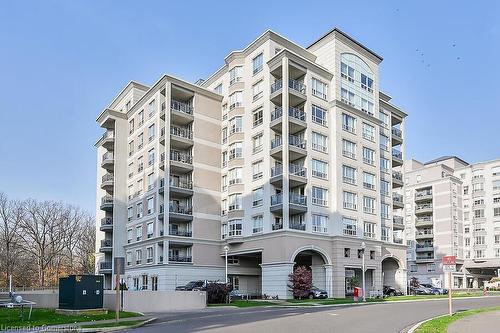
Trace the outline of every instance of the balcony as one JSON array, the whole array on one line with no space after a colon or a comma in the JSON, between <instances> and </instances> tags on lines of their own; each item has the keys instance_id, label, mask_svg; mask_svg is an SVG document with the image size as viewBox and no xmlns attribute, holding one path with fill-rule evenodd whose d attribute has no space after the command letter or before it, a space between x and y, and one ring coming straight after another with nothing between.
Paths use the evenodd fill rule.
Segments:
<instances>
[{"instance_id":1,"label":"balcony","mask_svg":"<svg viewBox=\"0 0 500 333\"><path fill-rule=\"evenodd\" d=\"M100 231L112 231L113 229L113 218L111 217L106 217L101 219Z\"/></svg>"},{"instance_id":2,"label":"balcony","mask_svg":"<svg viewBox=\"0 0 500 333\"><path fill-rule=\"evenodd\" d=\"M418 191L415 194L415 202L419 202L428 201L432 200L433 196L431 188L426 190Z\"/></svg>"},{"instance_id":3,"label":"balcony","mask_svg":"<svg viewBox=\"0 0 500 333\"><path fill-rule=\"evenodd\" d=\"M404 208L404 202L403 197L402 195L397 193L393 193L393 206L396 208Z\"/></svg>"},{"instance_id":4,"label":"balcony","mask_svg":"<svg viewBox=\"0 0 500 333\"><path fill-rule=\"evenodd\" d=\"M103 154L102 157L101 167L109 171L112 171L114 166L114 157L113 153L107 152Z\"/></svg>"},{"instance_id":5,"label":"balcony","mask_svg":"<svg viewBox=\"0 0 500 333\"><path fill-rule=\"evenodd\" d=\"M403 140L402 131L399 129L394 127L391 129L392 137L392 144L393 146L402 144Z\"/></svg>"},{"instance_id":6,"label":"balcony","mask_svg":"<svg viewBox=\"0 0 500 333\"><path fill-rule=\"evenodd\" d=\"M158 219L160 220L164 220L164 205L162 204L160 204L159 207Z\"/></svg>"},{"instance_id":7,"label":"balcony","mask_svg":"<svg viewBox=\"0 0 500 333\"><path fill-rule=\"evenodd\" d=\"M306 230L306 225L301 223L290 223L289 225L289 229L304 231Z\"/></svg>"},{"instance_id":8,"label":"balcony","mask_svg":"<svg viewBox=\"0 0 500 333\"><path fill-rule=\"evenodd\" d=\"M433 231L431 230L423 230L425 231L416 232L415 237L415 239L433 239Z\"/></svg>"},{"instance_id":9,"label":"balcony","mask_svg":"<svg viewBox=\"0 0 500 333\"><path fill-rule=\"evenodd\" d=\"M171 150L170 155L170 168L172 172L180 174L184 174L189 172L193 170L192 159L192 155L188 153L179 151Z\"/></svg>"},{"instance_id":10,"label":"balcony","mask_svg":"<svg viewBox=\"0 0 500 333\"><path fill-rule=\"evenodd\" d=\"M170 202L169 207L169 216L170 222L177 222L175 221L181 222L190 221L193 219L192 210L192 206L189 204L179 204L175 202Z\"/></svg>"},{"instance_id":11,"label":"balcony","mask_svg":"<svg viewBox=\"0 0 500 333\"><path fill-rule=\"evenodd\" d=\"M296 105L302 102L306 99L306 86L301 82L297 80L293 79L289 79L289 99L290 105ZM281 101L281 97L283 85L282 79L278 79L273 83L271 85L271 93L270 100L276 103Z\"/></svg>"},{"instance_id":12,"label":"balcony","mask_svg":"<svg viewBox=\"0 0 500 333\"><path fill-rule=\"evenodd\" d=\"M114 179L114 178L113 174L108 173L102 176L101 188L107 191L113 191Z\"/></svg>"},{"instance_id":13,"label":"balcony","mask_svg":"<svg viewBox=\"0 0 500 333\"><path fill-rule=\"evenodd\" d=\"M418 263L433 263L434 261L434 257L433 255L429 256L419 256L417 255L415 260L417 264Z\"/></svg>"},{"instance_id":14,"label":"balcony","mask_svg":"<svg viewBox=\"0 0 500 333\"><path fill-rule=\"evenodd\" d=\"M419 216L415 221L415 227L432 227L433 225L433 221L432 216Z\"/></svg>"},{"instance_id":15,"label":"balcony","mask_svg":"<svg viewBox=\"0 0 500 333\"><path fill-rule=\"evenodd\" d=\"M160 117L160 119L165 120L165 117L166 105L164 100L161 104Z\"/></svg>"},{"instance_id":16,"label":"balcony","mask_svg":"<svg viewBox=\"0 0 500 333\"><path fill-rule=\"evenodd\" d=\"M169 255L169 262L180 263L192 263L192 257L190 256L172 255Z\"/></svg>"},{"instance_id":17,"label":"balcony","mask_svg":"<svg viewBox=\"0 0 500 333\"><path fill-rule=\"evenodd\" d=\"M192 196L193 194L193 184L191 180L186 178L184 178L174 177L170 176L169 183L169 190L170 194L175 196L183 198Z\"/></svg>"},{"instance_id":18,"label":"balcony","mask_svg":"<svg viewBox=\"0 0 500 333\"><path fill-rule=\"evenodd\" d=\"M186 237L192 237L192 231L186 230L181 230L169 228L169 235L173 236Z\"/></svg>"},{"instance_id":19,"label":"balcony","mask_svg":"<svg viewBox=\"0 0 500 333\"><path fill-rule=\"evenodd\" d=\"M106 211L112 211L113 209L113 203L114 201L112 196L106 196L102 198L101 201L100 209Z\"/></svg>"},{"instance_id":20,"label":"balcony","mask_svg":"<svg viewBox=\"0 0 500 333\"><path fill-rule=\"evenodd\" d=\"M401 172L395 171L392 174L392 180L393 186L394 188L403 187L404 183L403 182L403 175Z\"/></svg>"},{"instance_id":21,"label":"balcony","mask_svg":"<svg viewBox=\"0 0 500 333\"><path fill-rule=\"evenodd\" d=\"M185 150L193 146L193 134L191 129L172 125L170 128L170 140L171 138L170 144L171 148Z\"/></svg>"},{"instance_id":22,"label":"balcony","mask_svg":"<svg viewBox=\"0 0 500 333\"><path fill-rule=\"evenodd\" d=\"M301 213L307 212L307 196L295 194L290 192L289 197L289 212L291 215ZM271 212L279 214L283 212L283 197L281 193L271 196L271 206L270 208Z\"/></svg>"},{"instance_id":23,"label":"balcony","mask_svg":"<svg viewBox=\"0 0 500 333\"><path fill-rule=\"evenodd\" d=\"M193 114L194 110L190 104L172 99L170 104L171 114L171 122L180 125L186 125L190 123L194 120Z\"/></svg>"},{"instance_id":24,"label":"balcony","mask_svg":"<svg viewBox=\"0 0 500 333\"><path fill-rule=\"evenodd\" d=\"M393 243L398 244L403 244L403 240L402 238L394 237L393 238Z\"/></svg>"},{"instance_id":25,"label":"balcony","mask_svg":"<svg viewBox=\"0 0 500 333\"><path fill-rule=\"evenodd\" d=\"M303 130L307 127L306 118L306 114L303 110L293 107L289 107L288 117L289 125L289 133L293 134ZM275 132L282 133L282 116L283 112L281 107L276 107L271 113L271 121L270 126Z\"/></svg>"},{"instance_id":26,"label":"balcony","mask_svg":"<svg viewBox=\"0 0 500 333\"><path fill-rule=\"evenodd\" d=\"M101 240L100 247L100 252L104 252L102 253L108 252L112 252L112 241L111 239L107 239L105 240Z\"/></svg>"},{"instance_id":27,"label":"balcony","mask_svg":"<svg viewBox=\"0 0 500 333\"><path fill-rule=\"evenodd\" d=\"M434 249L433 244L426 243L422 244L418 244L417 242L416 247L416 252L430 252L434 251Z\"/></svg>"},{"instance_id":28,"label":"balcony","mask_svg":"<svg viewBox=\"0 0 500 333\"><path fill-rule=\"evenodd\" d=\"M289 135L289 160L292 161L296 160L307 155L307 149L306 151L307 144L306 140L294 135ZM271 140L271 148L270 155L274 158L280 160L282 159L283 145L282 138L278 136Z\"/></svg>"},{"instance_id":29,"label":"balcony","mask_svg":"<svg viewBox=\"0 0 500 333\"><path fill-rule=\"evenodd\" d=\"M392 149L392 166L395 167L403 165L403 159L402 152L396 149Z\"/></svg>"},{"instance_id":30,"label":"balcony","mask_svg":"<svg viewBox=\"0 0 500 333\"><path fill-rule=\"evenodd\" d=\"M114 150L114 132L112 131L106 131L102 136L101 138L102 146L108 150Z\"/></svg>"},{"instance_id":31,"label":"balcony","mask_svg":"<svg viewBox=\"0 0 500 333\"><path fill-rule=\"evenodd\" d=\"M396 230L404 230L405 226L404 225L404 218L401 216L393 216L393 229Z\"/></svg>"},{"instance_id":32,"label":"balcony","mask_svg":"<svg viewBox=\"0 0 500 333\"><path fill-rule=\"evenodd\" d=\"M103 274L106 273L111 273L112 271L112 262L108 261L102 261L100 262L99 263L99 273Z\"/></svg>"},{"instance_id":33,"label":"balcony","mask_svg":"<svg viewBox=\"0 0 500 333\"><path fill-rule=\"evenodd\" d=\"M344 228L343 231L343 235L352 237L356 237L357 235L357 228L354 226L349 227L351 228Z\"/></svg>"},{"instance_id":34,"label":"balcony","mask_svg":"<svg viewBox=\"0 0 500 333\"><path fill-rule=\"evenodd\" d=\"M420 205L416 205L415 210L415 214L428 214L433 212L433 205L431 204L418 204Z\"/></svg>"},{"instance_id":35,"label":"balcony","mask_svg":"<svg viewBox=\"0 0 500 333\"><path fill-rule=\"evenodd\" d=\"M293 188L301 185L305 185L307 182L307 168L301 165L299 165L291 163L289 166L289 183L291 188Z\"/></svg>"}]
</instances>

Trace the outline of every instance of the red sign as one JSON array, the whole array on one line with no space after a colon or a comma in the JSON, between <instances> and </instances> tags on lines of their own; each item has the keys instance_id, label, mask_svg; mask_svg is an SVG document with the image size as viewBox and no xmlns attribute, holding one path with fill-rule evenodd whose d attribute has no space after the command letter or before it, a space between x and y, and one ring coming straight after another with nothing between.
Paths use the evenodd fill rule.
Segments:
<instances>
[{"instance_id":1,"label":"red sign","mask_svg":"<svg viewBox=\"0 0 500 333\"><path fill-rule=\"evenodd\" d=\"M456 256L443 256L442 260L442 264L445 265L456 265Z\"/></svg>"}]
</instances>

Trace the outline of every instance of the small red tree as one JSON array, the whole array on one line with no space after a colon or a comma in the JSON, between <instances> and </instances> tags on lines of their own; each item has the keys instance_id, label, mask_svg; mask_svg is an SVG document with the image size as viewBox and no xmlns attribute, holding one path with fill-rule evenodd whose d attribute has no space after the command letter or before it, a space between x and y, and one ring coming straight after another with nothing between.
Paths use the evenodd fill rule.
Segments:
<instances>
[{"instance_id":1,"label":"small red tree","mask_svg":"<svg viewBox=\"0 0 500 333\"><path fill-rule=\"evenodd\" d=\"M310 270L304 266L300 266L294 269L293 273L289 274L289 280L290 284L288 286L292 291L294 298L302 299L303 298L307 298L312 287L312 274Z\"/></svg>"}]
</instances>

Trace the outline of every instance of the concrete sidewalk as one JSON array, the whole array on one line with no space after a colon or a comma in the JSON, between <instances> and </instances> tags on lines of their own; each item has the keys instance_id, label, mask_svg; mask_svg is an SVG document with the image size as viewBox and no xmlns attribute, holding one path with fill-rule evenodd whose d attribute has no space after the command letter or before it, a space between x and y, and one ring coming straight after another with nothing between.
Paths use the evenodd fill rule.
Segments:
<instances>
[{"instance_id":1,"label":"concrete sidewalk","mask_svg":"<svg viewBox=\"0 0 500 333\"><path fill-rule=\"evenodd\" d=\"M464 333L477 332L475 333L484 332L498 332L500 329L500 311L493 311L489 312L486 312L475 315L465 317L462 319L454 322L450 325L448 329L448 333Z\"/></svg>"}]
</instances>

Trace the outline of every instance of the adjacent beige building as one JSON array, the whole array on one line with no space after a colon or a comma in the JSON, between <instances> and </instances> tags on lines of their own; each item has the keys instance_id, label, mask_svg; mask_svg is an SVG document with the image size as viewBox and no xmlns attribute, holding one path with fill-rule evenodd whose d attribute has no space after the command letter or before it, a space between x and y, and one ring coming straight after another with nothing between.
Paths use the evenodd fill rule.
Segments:
<instances>
[{"instance_id":1,"label":"adjacent beige building","mask_svg":"<svg viewBox=\"0 0 500 333\"><path fill-rule=\"evenodd\" d=\"M405 213L406 235L410 245L408 256L409 277L417 277L419 281L449 287L442 269L441 259L445 255L453 255L457 257L457 272L453 274L454 288L469 288L482 286L482 282L497 275L497 270L500 266L500 160L470 164L454 156L446 156L424 163L413 160L405 161Z\"/></svg>"},{"instance_id":2,"label":"adjacent beige building","mask_svg":"<svg viewBox=\"0 0 500 333\"><path fill-rule=\"evenodd\" d=\"M306 48L268 30L242 50L230 53L224 60L224 65L206 80L201 80L195 85L165 75L151 88L131 82L98 118L98 122L107 132L96 144L98 152L98 194L97 213L100 229L98 272L105 273L110 287L113 270L112 257L126 257L126 281L131 289L169 289L192 280L224 280L225 246L229 246L229 277L235 288L250 294L292 297L287 287L288 277L295 265L309 266L313 274L313 284L337 298L352 292L351 278L361 275L362 254L366 260L367 290L381 290L384 284L406 289L406 243L404 225L404 112L391 103L391 98L379 90L379 68L382 58L338 29L334 29ZM360 251L362 241L366 244L365 252Z\"/></svg>"}]
</instances>

